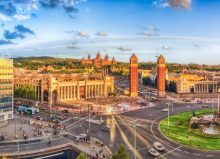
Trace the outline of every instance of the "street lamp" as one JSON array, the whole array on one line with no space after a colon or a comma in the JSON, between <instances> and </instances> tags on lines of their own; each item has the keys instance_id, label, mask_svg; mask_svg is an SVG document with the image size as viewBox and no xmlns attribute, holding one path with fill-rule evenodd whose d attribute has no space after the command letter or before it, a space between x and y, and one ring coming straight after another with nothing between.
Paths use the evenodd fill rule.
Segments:
<instances>
[{"instance_id":1,"label":"street lamp","mask_svg":"<svg viewBox=\"0 0 220 159\"><path fill-rule=\"evenodd\" d=\"M170 114L169 105L171 104L167 103L168 109L168 134L169 136L169 131L170 119Z\"/></svg>"},{"instance_id":2,"label":"street lamp","mask_svg":"<svg viewBox=\"0 0 220 159\"><path fill-rule=\"evenodd\" d=\"M136 135L137 137L136 132L136 121L138 120L135 120L133 124L133 125L135 129L135 133L134 138L135 136L134 144L135 146L134 159L136 159L136 155L137 151L136 146L137 148Z\"/></svg>"},{"instance_id":3,"label":"street lamp","mask_svg":"<svg viewBox=\"0 0 220 159\"><path fill-rule=\"evenodd\" d=\"M86 159L87 159L87 142L85 142L85 151ZM83 131L84 135L85 133L85 131L83 126L81 125L78 126L81 127Z\"/></svg>"}]
</instances>

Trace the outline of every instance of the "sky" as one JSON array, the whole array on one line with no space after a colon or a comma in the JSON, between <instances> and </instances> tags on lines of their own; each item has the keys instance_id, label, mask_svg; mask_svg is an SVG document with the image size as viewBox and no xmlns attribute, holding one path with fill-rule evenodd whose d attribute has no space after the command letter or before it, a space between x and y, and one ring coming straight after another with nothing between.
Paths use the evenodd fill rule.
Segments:
<instances>
[{"instance_id":1,"label":"sky","mask_svg":"<svg viewBox=\"0 0 220 159\"><path fill-rule=\"evenodd\" d=\"M46 56L60 57L65 58L78 58L87 57L89 53L94 58L99 50L103 56L108 53L110 58L114 56L117 61L123 61L127 62L132 54L135 52L141 62L148 61L156 61L156 56L163 54L168 62L210 64L219 64L220 52L220 1L218 0L0 0L0 57Z\"/></svg>"}]
</instances>

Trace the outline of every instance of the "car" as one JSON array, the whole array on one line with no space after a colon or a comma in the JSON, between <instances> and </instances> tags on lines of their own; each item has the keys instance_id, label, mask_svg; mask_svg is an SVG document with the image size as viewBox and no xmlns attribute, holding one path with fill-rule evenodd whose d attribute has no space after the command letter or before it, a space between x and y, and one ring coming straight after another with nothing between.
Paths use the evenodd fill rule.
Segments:
<instances>
[{"instance_id":1,"label":"car","mask_svg":"<svg viewBox=\"0 0 220 159\"><path fill-rule=\"evenodd\" d=\"M164 146L160 143L158 142L154 142L153 144L154 148L158 151L165 151L165 150Z\"/></svg>"},{"instance_id":2,"label":"car","mask_svg":"<svg viewBox=\"0 0 220 159\"><path fill-rule=\"evenodd\" d=\"M39 116L35 116L33 117L37 120L43 120L43 117Z\"/></svg>"},{"instance_id":3,"label":"car","mask_svg":"<svg viewBox=\"0 0 220 159\"><path fill-rule=\"evenodd\" d=\"M0 140L4 140L4 138L5 138L3 134L0 134Z\"/></svg>"},{"instance_id":4,"label":"car","mask_svg":"<svg viewBox=\"0 0 220 159\"><path fill-rule=\"evenodd\" d=\"M75 136L75 140L78 141L81 139L81 136L77 135L79 136Z\"/></svg>"},{"instance_id":5,"label":"car","mask_svg":"<svg viewBox=\"0 0 220 159\"><path fill-rule=\"evenodd\" d=\"M208 105L203 105L202 108L208 108Z\"/></svg>"},{"instance_id":6,"label":"car","mask_svg":"<svg viewBox=\"0 0 220 159\"><path fill-rule=\"evenodd\" d=\"M102 131L105 132L110 132L110 128L111 127L107 126L103 128Z\"/></svg>"},{"instance_id":7,"label":"car","mask_svg":"<svg viewBox=\"0 0 220 159\"><path fill-rule=\"evenodd\" d=\"M154 148L150 148L149 150L149 154L153 156L154 157L159 157L160 156L159 152L157 152Z\"/></svg>"},{"instance_id":8,"label":"car","mask_svg":"<svg viewBox=\"0 0 220 159\"><path fill-rule=\"evenodd\" d=\"M69 133L65 131L61 131L60 134L61 135L65 136L66 137L70 136L69 135Z\"/></svg>"},{"instance_id":9,"label":"car","mask_svg":"<svg viewBox=\"0 0 220 159\"><path fill-rule=\"evenodd\" d=\"M64 113L68 113L68 110L63 110L60 112Z\"/></svg>"},{"instance_id":10,"label":"car","mask_svg":"<svg viewBox=\"0 0 220 159\"><path fill-rule=\"evenodd\" d=\"M79 137L80 135L80 139L84 139L87 138L87 134L80 134Z\"/></svg>"},{"instance_id":11,"label":"car","mask_svg":"<svg viewBox=\"0 0 220 159\"><path fill-rule=\"evenodd\" d=\"M168 112L169 110L170 109L166 108L161 111L163 112Z\"/></svg>"}]
</instances>

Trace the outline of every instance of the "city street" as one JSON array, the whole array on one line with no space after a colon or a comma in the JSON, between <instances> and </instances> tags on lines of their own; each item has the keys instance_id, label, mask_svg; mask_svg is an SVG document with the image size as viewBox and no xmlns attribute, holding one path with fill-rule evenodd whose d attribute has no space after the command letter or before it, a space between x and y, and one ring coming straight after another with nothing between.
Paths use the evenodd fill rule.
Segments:
<instances>
[{"instance_id":1,"label":"city street","mask_svg":"<svg viewBox=\"0 0 220 159\"><path fill-rule=\"evenodd\" d=\"M166 149L166 151L160 154L162 156L159 158L177 159L175 158L187 159L191 158L195 159L208 158L206 157L213 158L219 155L219 152L203 151L192 149L187 148L181 145L174 143L163 136L160 132L158 128L159 120L167 116L167 112L162 112L162 109L167 108L167 103L155 103L155 107L145 108L136 111L126 112L120 115L114 115L102 118L106 120L106 122L100 125L91 123L91 127L90 134L104 142L114 153L120 144L125 144L130 157L130 159L135 158L134 156L135 148L137 151L136 158L140 159L148 158L154 158L148 154L148 149L153 147L153 142L158 141L164 145ZM170 115L182 112L195 110L202 109L202 104L180 103L174 103L173 110L170 106ZM82 131L87 131L89 127L89 123L85 120L82 120L69 130L67 130L74 134L79 134L84 132ZM110 132L103 132L102 129L106 126L110 126ZM135 128L136 130L136 148L135 145ZM210 107L214 105L211 103Z\"/></svg>"}]
</instances>

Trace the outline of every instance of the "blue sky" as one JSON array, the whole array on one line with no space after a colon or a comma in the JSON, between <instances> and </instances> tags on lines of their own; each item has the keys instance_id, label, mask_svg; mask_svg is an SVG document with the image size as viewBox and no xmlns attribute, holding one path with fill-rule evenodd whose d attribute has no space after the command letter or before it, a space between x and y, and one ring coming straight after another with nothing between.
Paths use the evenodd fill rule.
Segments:
<instances>
[{"instance_id":1,"label":"blue sky","mask_svg":"<svg viewBox=\"0 0 220 159\"><path fill-rule=\"evenodd\" d=\"M220 34L219 30L220 26L220 0L0 0L0 57L39 56L49 56L64 57L81 58L89 53L94 57L100 50L103 56L108 53L110 57L115 56L116 60L124 61L128 61L130 55L134 52L138 55L140 61L155 61L155 56L163 53L169 62L188 63L192 62L196 63L215 64L219 64L220 52Z\"/></svg>"}]
</instances>

